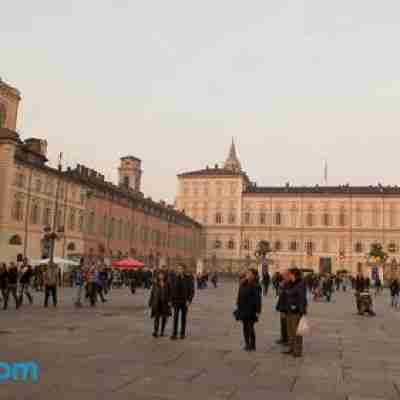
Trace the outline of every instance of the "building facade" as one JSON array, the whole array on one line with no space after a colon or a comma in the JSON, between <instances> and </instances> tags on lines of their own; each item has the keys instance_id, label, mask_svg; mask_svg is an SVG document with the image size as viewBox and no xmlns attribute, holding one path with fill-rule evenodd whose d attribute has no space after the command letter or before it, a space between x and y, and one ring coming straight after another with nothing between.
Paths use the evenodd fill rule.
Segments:
<instances>
[{"instance_id":1,"label":"building facade","mask_svg":"<svg viewBox=\"0 0 400 400\"><path fill-rule=\"evenodd\" d=\"M124 157L120 160L118 185L105 181L104 175L80 164L74 169L51 168L47 163L47 141L34 138L23 140L16 131L18 108L21 97L17 90L0 80L0 180L2 187L0 195L0 262L14 261L19 257L38 259L45 257L47 252L43 245L44 229L51 229L57 232L58 237L55 248L55 256L64 258L79 257L110 260L128 256L137 258L149 265L172 264L180 261L194 266L201 252L201 225L183 213L175 210L173 206L146 198L141 191L142 172L140 159L132 156Z\"/></svg>"},{"instance_id":2,"label":"building facade","mask_svg":"<svg viewBox=\"0 0 400 400\"><path fill-rule=\"evenodd\" d=\"M272 251L269 256L269 264L272 271L280 270L295 266L320 272L346 270L354 274L361 270L366 274L371 274L371 267L366 258L372 243L381 243L389 256L385 270L395 274L400 260L400 188L383 186L354 187L349 185L335 186L294 187L288 184L280 187L259 187L253 183L243 171L233 141L228 157L222 168L216 165L212 168L178 174L178 191L176 199L176 207L202 224L206 244L204 258L209 268L219 268L226 271L236 271L256 262L254 253L257 245L261 240L269 242Z\"/></svg>"}]
</instances>

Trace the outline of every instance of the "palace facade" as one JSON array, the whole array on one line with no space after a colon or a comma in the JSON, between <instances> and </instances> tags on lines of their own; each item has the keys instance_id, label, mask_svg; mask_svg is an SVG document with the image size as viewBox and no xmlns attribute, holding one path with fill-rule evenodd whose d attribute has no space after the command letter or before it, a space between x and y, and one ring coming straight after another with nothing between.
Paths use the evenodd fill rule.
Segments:
<instances>
[{"instance_id":1,"label":"palace facade","mask_svg":"<svg viewBox=\"0 0 400 400\"><path fill-rule=\"evenodd\" d=\"M35 138L23 140L16 130L19 103L21 99L19 91L0 80L0 181L2 190L0 194L0 262L14 261L21 257L36 259L48 256L48 249L43 245L44 229L52 229L58 233L54 256L65 258L84 257L104 259L109 262L113 259L130 256L143 261L152 266L163 264L167 265L182 261L194 267L201 251L201 225L186 215L163 202L157 202L145 197L141 191L142 172L140 159L130 156L121 158L119 168L119 183L115 184L106 181L103 174L79 164L73 169L51 168L47 162L47 141Z\"/></svg>"},{"instance_id":2,"label":"palace facade","mask_svg":"<svg viewBox=\"0 0 400 400\"><path fill-rule=\"evenodd\" d=\"M204 256L205 261L209 268L217 268L227 271L236 271L255 262L254 252L259 241L269 241L272 251L269 257L270 270L274 271L296 266L317 271L331 271L346 270L354 274L360 271L370 275L371 270L366 257L372 243L381 243L389 255L387 269L395 272L400 261L400 188L396 186L374 186L358 187L346 185L338 186L327 186L299 187L288 185L278 187L256 186L242 169L241 164L237 156L233 141L227 159L222 167L216 166L178 175L178 191L176 199L176 207L202 224L206 242Z\"/></svg>"}]
</instances>

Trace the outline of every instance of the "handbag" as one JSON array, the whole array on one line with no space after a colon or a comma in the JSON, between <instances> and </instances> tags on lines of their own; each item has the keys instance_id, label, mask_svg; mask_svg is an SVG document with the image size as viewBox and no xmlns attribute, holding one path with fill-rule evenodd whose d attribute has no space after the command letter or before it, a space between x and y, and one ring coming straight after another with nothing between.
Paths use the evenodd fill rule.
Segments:
<instances>
[{"instance_id":1,"label":"handbag","mask_svg":"<svg viewBox=\"0 0 400 400\"><path fill-rule=\"evenodd\" d=\"M302 316L300 320L297 329L297 333L296 331L297 336L304 336L310 333L310 328L308 320L305 316Z\"/></svg>"},{"instance_id":2,"label":"handbag","mask_svg":"<svg viewBox=\"0 0 400 400\"><path fill-rule=\"evenodd\" d=\"M233 315L236 321L239 321L240 319L240 314L238 309L237 308L233 311Z\"/></svg>"}]
</instances>

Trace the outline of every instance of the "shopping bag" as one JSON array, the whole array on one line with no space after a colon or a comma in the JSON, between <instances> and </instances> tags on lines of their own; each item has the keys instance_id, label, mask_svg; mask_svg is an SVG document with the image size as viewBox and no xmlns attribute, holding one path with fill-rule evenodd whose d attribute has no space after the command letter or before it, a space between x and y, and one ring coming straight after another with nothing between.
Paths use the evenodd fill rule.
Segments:
<instances>
[{"instance_id":1,"label":"shopping bag","mask_svg":"<svg viewBox=\"0 0 400 400\"><path fill-rule=\"evenodd\" d=\"M299 322L297 329L297 335L300 336L304 336L308 334L310 330L310 328L308 320L305 316L302 316Z\"/></svg>"}]
</instances>

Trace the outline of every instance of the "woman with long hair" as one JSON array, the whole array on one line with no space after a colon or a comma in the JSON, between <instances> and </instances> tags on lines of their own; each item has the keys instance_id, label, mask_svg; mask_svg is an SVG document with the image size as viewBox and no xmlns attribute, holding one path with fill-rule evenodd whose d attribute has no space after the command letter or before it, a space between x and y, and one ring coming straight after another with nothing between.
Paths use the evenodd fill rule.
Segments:
<instances>
[{"instance_id":1,"label":"woman with long hair","mask_svg":"<svg viewBox=\"0 0 400 400\"><path fill-rule=\"evenodd\" d=\"M259 282L257 269L249 269L246 273L245 277L242 280L239 289L237 301L237 307L238 319L242 321L243 329L243 333L245 341L245 351L256 351L256 335L254 326L258 319L261 312L262 295L261 294L262 290Z\"/></svg>"},{"instance_id":2,"label":"woman with long hair","mask_svg":"<svg viewBox=\"0 0 400 400\"><path fill-rule=\"evenodd\" d=\"M159 335L160 321L161 319L161 331L160 336L163 337L165 332L165 328L167 323L167 319L171 316L171 295L169 286L167 281L167 277L165 273L161 271L157 274L156 278L152 287L151 293L149 301L149 306L151 309L151 318L154 318L154 326L153 337L157 338Z\"/></svg>"}]
</instances>

